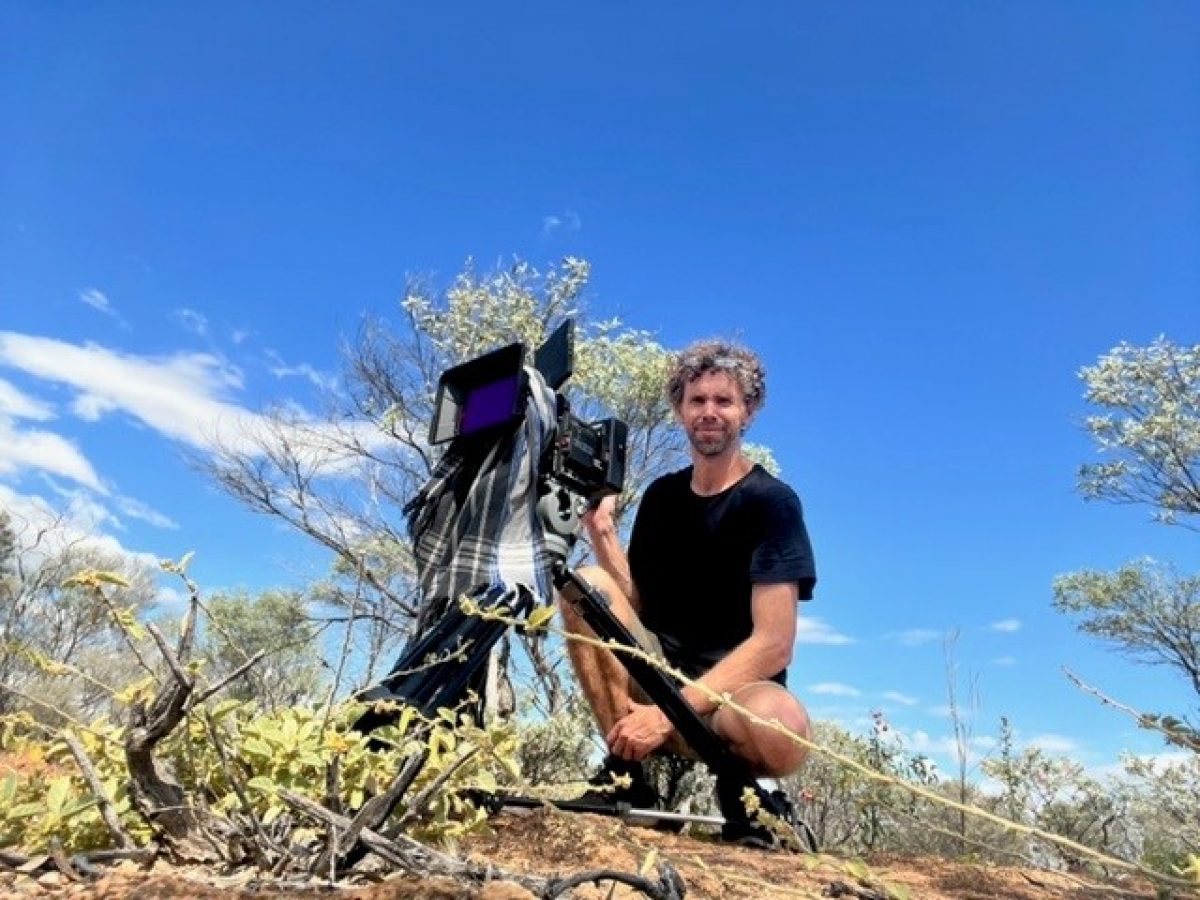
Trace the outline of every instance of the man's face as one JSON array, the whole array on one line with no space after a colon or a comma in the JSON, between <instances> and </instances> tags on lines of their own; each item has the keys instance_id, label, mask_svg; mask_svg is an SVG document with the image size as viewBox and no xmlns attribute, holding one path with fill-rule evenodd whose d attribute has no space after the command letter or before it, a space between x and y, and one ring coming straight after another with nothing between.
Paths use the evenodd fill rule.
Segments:
<instances>
[{"instance_id":1,"label":"man's face","mask_svg":"<svg viewBox=\"0 0 1200 900\"><path fill-rule=\"evenodd\" d=\"M683 399L678 414L692 447L699 455L710 458L719 456L738 444L743 430L749 421L749 414L739 385L733 377L723 371L709 371L685 385Z\"/></svg>"}]
</instances>

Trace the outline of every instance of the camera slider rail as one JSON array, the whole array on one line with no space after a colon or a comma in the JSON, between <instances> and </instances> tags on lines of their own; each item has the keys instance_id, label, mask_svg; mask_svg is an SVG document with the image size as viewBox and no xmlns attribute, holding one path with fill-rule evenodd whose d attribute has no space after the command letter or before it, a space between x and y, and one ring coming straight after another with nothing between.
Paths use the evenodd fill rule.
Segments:
<instances>
[{"instance_id":1,"label":"camera slider rail","mask_svg":"<svg viewBox=\"0 0 1200 900\"><path fill-rule=\"evenodd\" d=\"M565 812L590 814L617 818L630 824L655 826L667 829L681 828L689 824L719 827L725 823L723 817L681 813L653 808L640 808L618 801L607 803L577 799L551 800L521 795L477 791L468 793L469 799L493 813L506 809L521 809L532 810L549 806Z\"/></svg>"}]
</instances>

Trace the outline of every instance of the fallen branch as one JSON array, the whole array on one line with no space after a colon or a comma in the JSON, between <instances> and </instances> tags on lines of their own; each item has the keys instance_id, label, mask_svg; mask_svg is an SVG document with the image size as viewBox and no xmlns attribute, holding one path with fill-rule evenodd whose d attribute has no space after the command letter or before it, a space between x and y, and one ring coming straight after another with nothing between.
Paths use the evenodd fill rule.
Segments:
<instances>
[{"instance_id":1,"label":"fallen branch","mask_svg":"<svg viewBox=\"0 0 1200 900\"><path fill-rule=\"evenodd\" d=\"M847 897L852 897L858 900L890 900L890 895L886 891L873 888L864 888L855 886L842 881L832 881L822 892L823 896L834 898Z\"/></svg>"},{"instance_id":2,"label":"fallen branch","mask_svg":"<svg viewBox=\"0 0 1200 900\"><path fill-rule=\"evenodd\" d=\"M155 846L140 848L134 848L122 850L100 850L73 854L68 858L71 866L86 873L94 869L97 865L124 860L131 860L144 864L152 863L159 853L159 849ZM0 867L12 871L30 875L42 872L57 871L59 866L51 853L31 856L0 850Z\"/></svg>"},{"instance_id":3,"label":"fallen branch","mask_svg":"<svg viewBox=\"0 0 1200 900\"><path fill-rule=\"evenodd\" d=\"M545 878L511 872L466 861L429 847L405 835L395 835L391 839L365 827L360 830L359 839L368 850L390 864L415 874L447 877L477 885L497 880L512 882L547 900L561 896L565 891L578 884L603 880L619 880L640 891L653 900L680 900L683 895L683 882L677 872L665 862L660 867L660 879L657 883L637 876L605 871L587 873L567 878ZM325 824L328 828L345 831L351 827L350 820L329 810L312 800L287 790L279 790L279 798L298 811Z\"/></svg>"},{"instance_id":4,"label":"fallen branch","mask_svg":"<svg viewBox=\"0 0 1200 900\"><path fill-rule=\"evenodd\" d=\"M260 818L256 813L239 776L234 769L212 714L208 710L204 710L203 723L220 761L222 771L238 799L244 814L258 836L262 847L276 853L277 857L288 858L287 850L274 840L267 832Z\"/></svg>"},{"instance_id":5,"label":"fallen branch","mask_svg":"<svg viewBox=\"0 0 1200 900\"><path fill-rule=\"evenodd\" d=\"M612 870L597 870L567 877L558 877L549 879L542 897L546 900L563 896L575 887L591 883L599 886L603 880L627 885L656 900L682 900L687 889L676 869L664 862L658 865L659 878L656 882L645 877Z\"/></svg>"},{"instance_id":6,"label":"fallen branch","mask_svg":"<svg viewBox=\"0 0 1200 900\"><path fill-rule=\"evenodd\" d=\"M434 796L440 792L448 780L467 762L477 753L478 747L470 747L438 774L435 779L413 798L396 824L394 830L398 831L418 817L427 807Z\"/></svg>"},{"instance_id":7,"label":"fallen branch","mask_svg":"<svg viewBox=\"0 0 1200 900\"><path fill-rule=\"evenodd\" d=\"M61 840L56 836L50 839L49 848L49 855L57 870L67 877L70 881L79 882L87 881L87 876L81 873L67 856L63 848Z\"/></svg>"},{"instance_id":8,"label":"fallen branch","mask_svg":"<svg viewBox=\"0 0 1200 900\"><path fill-rule=\"evenodd\" d=\"M310 868L311 873L321 875L330 872L336 873L336 860L343 858L354 860L354 853L361 831L377 829L386 820L422 769L428 756L428 751L423 751L408 757L396 777L385 791L370 798L341 832L332 836L326 847L317 857Z\"/></svg>"}]
</instances>

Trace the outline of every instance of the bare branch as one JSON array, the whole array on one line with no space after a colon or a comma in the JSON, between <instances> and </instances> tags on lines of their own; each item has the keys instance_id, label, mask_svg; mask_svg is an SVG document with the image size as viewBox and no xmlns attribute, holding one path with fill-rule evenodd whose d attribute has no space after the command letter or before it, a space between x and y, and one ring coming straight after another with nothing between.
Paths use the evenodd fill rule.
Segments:
<instances>
[{"instance_id":1,"label":"bare branch","mask_svg":"<svg viewBox=\"0 0 1200 900\"><path fill-rule=\"evenodd\" d=\"M97 798L102 819L119 847L124 850L136 847L136 842L120 822L115 809L81 742L67 729L60 736L70 751L91 791Z\"/></svg>"},{"instance_id":2,"label":"bare branch","mask_svg":"<svg viewBox=\"0 0 1200 900\"><path fill-rule=\"evenodd\" d=\"M360 833L360 839L368 850L393 866L418 874L448 877L476 885L498 880L513 882L543 898L557 898L578 884L605 880L622 882L657 900L681 900L683 883L677 872L666 864L660 865L660 882L654 882L632 875L605 870L567 878L545 878L512 872L458 858L428 847L402 834L389 838L365 827ZM307 798L284 789L279 792L280 798L288 805L338 831L350 829L350 821Z\"/></svg>"},{"instance_id":3,"label":"bare branch","mask_svg":"<svg viewBox=\"0 0 1200 900\"><path fill-rule=\"evenodd\" d=\"M1124 713L1131 718L1142 728L1158 732L1170 743L1200 754L1200 736L1194 730L1172 729L1164 726L1156 715L1141 712L1108 696L1098 689L1088 684L1065 667L1063 671L1066 677L1082 691L1097 698L1103 704Z\"/></svg>"},{"instance_id":4,"label":"bare branch","mask_svg":"<svg viewBox=\"0 0 1200 900\"><path fill-rule=\"evenodd\" d=\"M189 706L189 710L202 704L229 684L243 676L268 654L266 650L259 650L243 664L216 684L208 688L196 697Z\"/></svg>"}]
</instances>

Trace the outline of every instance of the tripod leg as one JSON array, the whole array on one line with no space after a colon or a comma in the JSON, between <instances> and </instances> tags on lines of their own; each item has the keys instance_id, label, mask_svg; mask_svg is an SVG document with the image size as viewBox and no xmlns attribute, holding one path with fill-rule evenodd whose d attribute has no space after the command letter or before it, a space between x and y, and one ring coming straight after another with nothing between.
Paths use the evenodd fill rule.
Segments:
<instances>
[{"instance_id":1,"label":"tripod leg","mask_svg":"<svg viewBox=\"0 0 1200 900\"><path fill-rule=\"evenodd\" d=\"M434 715L439 708L454 707L465 697L474 677L486 661L491 650L510 625L506 622L469 615L455 604L426 634L410 642L389 674L378 684L360 693L357 699L368 702L390 702L414 706L427 716ZM523 587L507 588L501 585L488 585L475 590L470 599L483 610L498 612L508 619L524 616L533 605L532 595ZM357 730L367 732L398 719L398 712L371 709L354 724Z\"/></svg>"}]
</instances>

